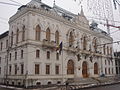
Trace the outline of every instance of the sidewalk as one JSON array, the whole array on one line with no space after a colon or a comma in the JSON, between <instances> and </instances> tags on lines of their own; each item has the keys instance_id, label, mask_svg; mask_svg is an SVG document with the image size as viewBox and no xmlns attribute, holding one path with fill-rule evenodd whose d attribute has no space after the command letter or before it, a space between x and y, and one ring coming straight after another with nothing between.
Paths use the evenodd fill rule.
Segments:
<instances>
[{"instance_id":1,"label":"sidewalk","mask_svg":"<svg viewBox=\"0 0 120 90\"><path fill-rule=\"evenodd\" d=\"M93 83L89 84L80 84L76 85L78 84L74 85L76 84L72 85L68 85L67 87L66 86L57 86L44 88L30 89L31 88L26 89L24 88L20 88L12 86L0 85L0 87L14 90L65 90L67 89L65 88L69 88L66 90L73 90L79 89L90 88L104 86L108 85L119 84L120 82L120 81L116 82L111 82L107 83L109 82L105 83L107 82L103 83L98 83L94 84L96 83L92 84Z\"/></svg>"}]
</instances>

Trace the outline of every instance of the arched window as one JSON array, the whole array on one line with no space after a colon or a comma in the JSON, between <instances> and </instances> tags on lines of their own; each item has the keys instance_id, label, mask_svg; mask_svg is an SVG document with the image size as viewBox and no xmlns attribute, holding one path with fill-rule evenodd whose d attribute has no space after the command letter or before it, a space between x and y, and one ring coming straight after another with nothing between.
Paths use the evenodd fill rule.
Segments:
<instances>
[{"instance_id":1,"label":"arched window","mask_svg":"<svg viewBox=\"0 0 120 90\"><path fill-rule=\"evenodd\" d=\"M94 63L94 74L98 74L98 64L96 63Z\"/></svg>"},{"instance_id":2,"label":"arched window","mask_svg":"<svg viewBox=\"0 0 120 90\"><path fill-rule=\"evenodd\" d=\"M51 29L47 28L46 33L46 40L50 41L50 30Z\"/></svg>"},{"instance_id":3,"label":"arched window","mask_svg":"<svg viewBox=\"0 0 120 90\"><path fill-rule=\"evenodd\" d=\"M39 42L40 38L41 29L39 25L37 25L36 28L36 35L35 36L36 40L38 40Z\"/></svg>"},{"instance_id":4,"label":"arched window","mask_svg":"<svg viewBox=\"0 0 120 90\"><path fill-rule=\"evenodd\" d=\"M25 39L25 26L23 26L22 37L22 41L26 40Z\"/></svg>"},{"instance_id":5,"label":"arched window","mask_svg":"<svg viewBox=\"0 0 120 90\"><path fill-rule=\"evenodd\" d=\"M95 37L93 40L93 46L95 53L97 50L97 39Z\"/></svg>"},{"instance_id":6,"label":"arched window","mask_svg":"<svg viewBox=\"0 0 120 90\"><path fill-rule=\"evenodd\" d=\"M83 39L83 50L86 50L87 45L87 41L86 38L88 37L84 36Z\"/></svg>"},{"instance_id":7,"label":"arched window","mask_svg":"<svg viewBox=\"0 0 120 90\"><path fill-rule=\"evenodd\" d=\"M13 44L13 31L11 34L11 47Z\"/></svg>"},{"instance_id":8,"label":"arched window","mask_svg":"<svg viewBox=\"0 0 120 90\"><path fill-rule=\"evenodd\" d=\"M19 29L17 29L16 36L16 43L18 43L19 37Z\"/></svg>"},{"instance_id":9,"label":"arched window","mask_svg":"<svg viewBox=\"0 0 120 90\"><path fill-rule=\"evenodd\" d=\"M74 38L72 30L69 35L69 46L71 47L73 45L74 41Z\"/></svg>"},{"instance_id":10,"label":"arched window","mask_svg":"<svg viewBox=\"0 0 120 90\"><path fill-rule=\"evenodd\" d=\"M74 74L74 62L71 60L69 60L67 64L67 74Z\"/></svg>"},{"instance_id":11,"label":"arched window","mask_svg":"<svg viewBox=\"0 0 120 90\"><path fill-rule=\"evenodd\" d=\"M57 30L55 33L55 41L58 46L59 44L59 32Z\"/></svg>"}]
</instances>

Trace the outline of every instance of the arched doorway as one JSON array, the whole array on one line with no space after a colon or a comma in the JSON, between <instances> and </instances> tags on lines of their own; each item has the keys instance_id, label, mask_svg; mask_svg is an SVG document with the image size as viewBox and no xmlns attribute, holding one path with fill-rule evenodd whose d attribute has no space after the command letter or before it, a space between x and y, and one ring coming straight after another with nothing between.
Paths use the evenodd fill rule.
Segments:
<instances>
[{"instance_id":1,"label":"arched doorway","mask_svg":"<svg viewBox=\"0 0 120 90\"><path fill-rule=\"evenodd\" d=\"M94 63L94 74L98 74L98 64L96 63Z\"/></svg>"},{"instance_id":2,"label":"arched doorway","mask_svg":"<svg viewBox=\"0 0 120 90\"><path fill-rule=\"evenodd\" d=\"M69 60L67 64L67 74L74 74L74 62L71 60Z\"/></svg>"},{"instance_id":3,"label":"arched doorway","mask_svg":"<svg viewBox=\"0 0 120 90\"><path fill-rule=\"evenodd\" d=\"M87 78L88 76L88 72L87 68L88 70L87 64L88 63L84 61L82 65L82 74L84 78Z\"/></svg>"}]
</instances>

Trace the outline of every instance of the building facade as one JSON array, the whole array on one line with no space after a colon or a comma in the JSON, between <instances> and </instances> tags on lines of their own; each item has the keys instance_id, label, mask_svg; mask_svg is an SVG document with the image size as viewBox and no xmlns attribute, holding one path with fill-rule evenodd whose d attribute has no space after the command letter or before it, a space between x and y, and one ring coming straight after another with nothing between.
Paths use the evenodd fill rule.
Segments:
<instances>
[{"instance_id":1,"label":"building facade","mask_svg":"<svg viewBox=\"0 0 120 90\"><path fill-rule=\"evenodd\" d=\"M2 33L0 40L1 45L0 58L0 80L1 84L6 82L11 85L24 85L28 86L37 85L56 84L65 82L69 78L78 78L98 77L103 74L107 76L115 76L115 61L110 57L113 57L113 49L111 44L107 45L104 43L112 43L113 39L105 32L97 27L97 24L93 22L90 26L87 19L84 14L83 10L81 8L81 13L77 15L63 9L54 4L55 6L51 7L41 2L41 0L31 0L29 3L20 7L15 15L12 16L9 20L9 31L5 37Z\"/></svg>"}]
</instances>

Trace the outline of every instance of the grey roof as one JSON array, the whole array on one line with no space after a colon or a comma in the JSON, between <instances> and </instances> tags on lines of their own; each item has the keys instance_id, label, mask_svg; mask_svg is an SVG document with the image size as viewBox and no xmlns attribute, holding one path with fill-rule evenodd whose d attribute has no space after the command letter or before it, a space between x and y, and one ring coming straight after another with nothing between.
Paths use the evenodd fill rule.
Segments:
<instances>
[{"instance_id":1,"label":"grey roof","mask_svg":"<svg viewBox=\"0 0 120 90\"><path fill-rule=\"evenodd\" d=\"M8 36L9 31L7 31L5 32L0 35L0 39L4 38L4 37Z\"/></svg>"}]
</instances>

